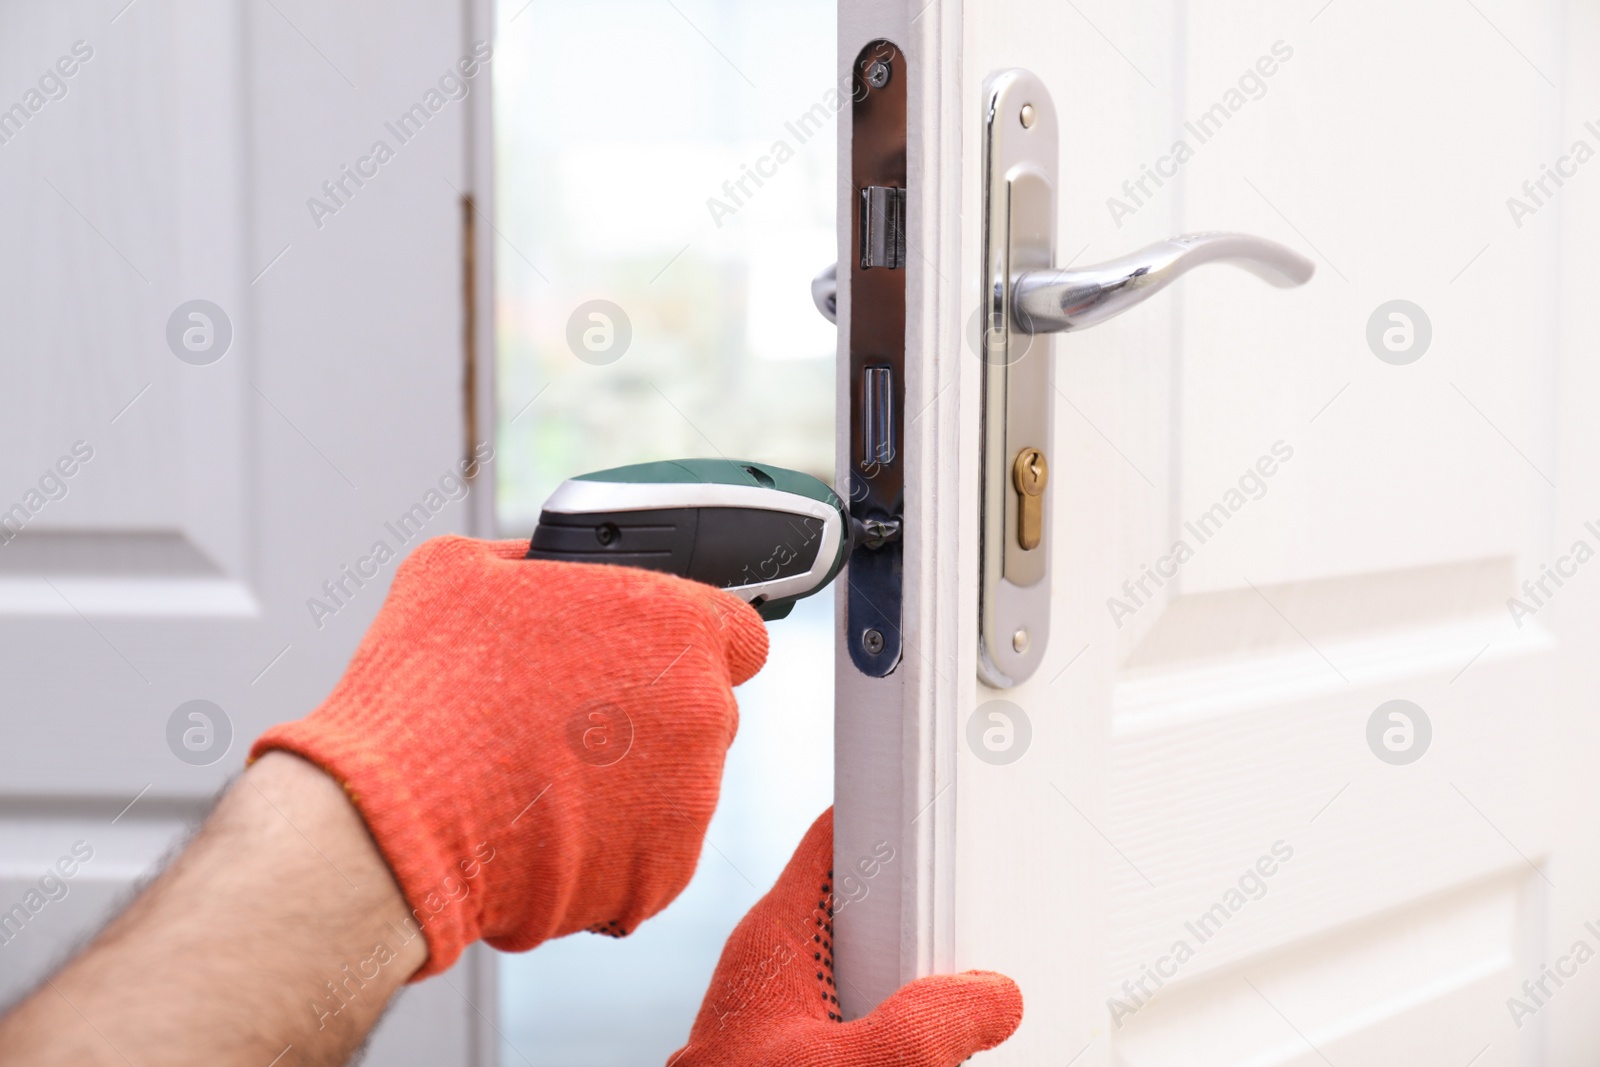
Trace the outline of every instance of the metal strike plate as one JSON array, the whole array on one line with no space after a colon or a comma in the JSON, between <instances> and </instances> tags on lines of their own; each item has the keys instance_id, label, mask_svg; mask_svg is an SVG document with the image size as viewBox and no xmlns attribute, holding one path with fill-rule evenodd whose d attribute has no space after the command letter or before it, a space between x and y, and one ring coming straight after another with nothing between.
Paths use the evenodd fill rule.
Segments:
<instances>
[{"instance_id":1,"label":"metal strike plate","mask_svg":"<svg viewBox=\"0 0 1600 1067\"><path fill-rule=\"evenodd\" d=\"M1025 272L1053 268L1055 252L1058 149L1057 116L1050 96L1039 78L1024 70L1010 70L992 76L986 84L984 175L982 329L979 345L983 361L979 674L984 683L999 688L1014 686L1034 674L1048 645L1051 601L1050 563L1054 521L1053 486L1046 480L1038 499L1024 502L1016 473L1019 457L1037 448L1049 468L1063 469L1052 440L1054 397L1052 337L1018 329L1014 320L1012 279Z\"/></svg>"},{"instance_id":2,"label":"metal strike plate","mask_svg":"<svg viewBox=\"0 0 1600 1067\"><path fill-rule=\"evenodd\" d=\"M903 414L905 387L905 329L906 307L905 224L907 201L907 60L896 45L880 39L867 45L854 60L850 167L852 182L852 245L847 280L850 289L848 390L850 407L849 506L852 518L867 525L901 522L904 510ZM859 541L849 557L845 626L852 663L867 676L882 677L892 672L901 660L903 541L870 538Z\"/></svg>"}]
</instances>

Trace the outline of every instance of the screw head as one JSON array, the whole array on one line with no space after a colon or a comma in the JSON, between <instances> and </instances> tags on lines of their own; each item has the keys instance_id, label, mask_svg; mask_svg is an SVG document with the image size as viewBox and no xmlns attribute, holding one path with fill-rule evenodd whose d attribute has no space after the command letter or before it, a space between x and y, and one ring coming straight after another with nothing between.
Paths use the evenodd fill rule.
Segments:
<instances>
[{"instance_id":1,"label":"screw head","mask_svg":"<svg viewBox=\"0 0 1600 1067\"><path fill-rule=\"evenodd\" d=\"M1028 650L1031 642L1030 637L1026 629L1018 629L1013 636L1012 642L1014 650L1019 654L1024 653Z\"/></svg>"},{"instance_id":2,"label":"screw head","mask_svg":"<svg viewBox=\"0 0 1600 1067\"><path fill-rule=\"evenodd\" d=\"M890 82L891 72L889 65L880 60L872 62L868 67L865 76L868 85L873 88L882 88Z\"/></svg>"},{"instance_id":3,"label":"screw head","mask_svg":"<svg viewBox=\"0 0 1600 1067\"><path fill-rule=\"evenodd\" d=\"M876 629L867 629L862 636L862 644L865 651L873 656L881 653L886 645L883 633Z\"/></svg>"},{"instance_id":4,"label":"screw head","mask_svg":"<svg viewBox=\"0 0 1600 1067\"><path fill-rule=\"evenodd\" d=\"M1036 121L1037 117L1036 108L1030 103L1025 103L1021 108L1019 116L1021 124L1024 128L1032 128Z\"/></svg>"}]
</instances>

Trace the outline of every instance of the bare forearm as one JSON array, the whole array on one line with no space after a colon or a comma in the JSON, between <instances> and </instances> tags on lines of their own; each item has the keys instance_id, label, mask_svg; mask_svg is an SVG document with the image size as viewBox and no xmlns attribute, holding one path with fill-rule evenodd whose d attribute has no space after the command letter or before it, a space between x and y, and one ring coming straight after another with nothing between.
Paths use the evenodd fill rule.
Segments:
<instances>
[{"instance_id":1,"label":"bare forearm","mask_svg":"<svg viewBox=\"0 0 1600 1067\"><path fill-rule=\"evenodd\" d=\"M271 753L254 766L230 789L193 843L163 875L83 952L0 1023L0 1064L269 1064L343 1064L358 1049L393 993L426 960L427 947L387 867L340 787L316 768L288 754Z\"/></svg>"}]
</instances>

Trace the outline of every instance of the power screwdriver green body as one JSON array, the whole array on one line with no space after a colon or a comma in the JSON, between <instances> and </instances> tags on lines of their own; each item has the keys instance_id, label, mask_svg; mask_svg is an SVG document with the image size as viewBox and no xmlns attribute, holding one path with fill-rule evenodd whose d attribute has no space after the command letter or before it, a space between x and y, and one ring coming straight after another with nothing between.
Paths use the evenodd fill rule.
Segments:
<instances>
[{"instance_id":1,"label":"power screwdriver green body","mask_svg":"<svg viewBox=\"0 0 1600 1067\"><path fill-rule=\"evenodd\" d=\"M899 536L896 523L853 524L843 501L827 484L807 474L770 465L723 459L685 459L632 465L582 475L563 482L543 506L526 558L632 566L670 573L723 588L754 605L765 620L784 618L798 600L822 590L837 574L856 543L880 545Z\"/></svg>"}]
</instances>

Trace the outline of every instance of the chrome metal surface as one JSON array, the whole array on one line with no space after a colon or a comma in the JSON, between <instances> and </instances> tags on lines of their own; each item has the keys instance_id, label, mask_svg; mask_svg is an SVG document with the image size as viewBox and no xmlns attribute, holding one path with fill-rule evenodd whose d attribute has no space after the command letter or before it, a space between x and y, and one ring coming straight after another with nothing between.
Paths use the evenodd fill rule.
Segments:
<instances>
[{"instance_id":1,"label":"chrome metal surface","mask_svg":"<svg viewBox=\"0 0 1600 1067\"><path fill-rule=\"evenodd\" d=\"M902 187L866 186L860 192L860 246L861 268L866 269L876 268L901 269L905 263L905 239L904 222L906 189Z\"/></svg>"},{"instance_id":2,"label":"chrome metal surface","mask_svg":"<svg viewBox=\"0 0 1600 1067\"><path fill-rule=\"evenodd\" d=\"M1089 267L1028 272L1014 277L1012 300L1013 325L1029 335L1087 328L1119 314L1143 302L1196 267L1219 261L1246 270L1279 288L1291 288L1308 282L1315 272L1315 263L1289 248L1271 240L1240 233L1218 232L1176 236L1112 261Z\"/></svg>"},{"instance_id":3,"label":"chrome metal surface","mask_svg":"<svg viewBox=\"0 0 1600 1067\"><path fill-rule=\"evenodd\" d=\"M983 365L980 560L979 676L987 684L1001 689L1023 682L1037 670L1049 645L1051 594L1052 493L1047 489L1026 505L1012 472L1017 457L1028 448L1049 455L1054 406L1052 338L1033 336L1012 326L1010 279L1026 272L1048 270L1055 262L1057 184L1059 148L1056 110L1042 82L1028 71L1010 69L988 81L984 160L982 330L977 340ZM1037 526L1039 538L1024 537L1023 519Z\"/></svg>"},{"instance_id":4,"label":"chrome metal surface","mask_svg":"<svg viewBox=\"0 0 1600 1067\"><path fill-rule=\"evenodd\" d=\"M852 228L849 258L838 266L838 286L848 287L847 367L843 376L848 391L849 421L845 475L851 519L864 523L904 522L907 471L901 445L909 352L906 343L905 217L908 187L908 86L906 56L893 43L881 39L865 45L853 63L848 162L851 193L846 205ZM854 546L849 557L844 624L851 662L863 675L880 678L891 674L902 659L904 541L868 538Z\"/></svg>"},{"instance_id":5,"label":"chrome metal surface","mask_svg":"<svg viewBox=\"0 0 1600 1067\"><path fill-rule=\"evenodd\" d=\"M861 385L862 435L860 468L865 472L895 460L894 398L896 394L892 368L888 366L871 366L864 368Z\"/></svg>"},{"instance_id":6,"label":"chrome metal surface","mask_svg":"<svg viewBox=\"0 0 1600 1067\"><path fill-rule=\"evenodd\" d=\"M1241 267L1284 289L1306 283L1314 273L1314 263L1277 242L1239 233L1200 233L1174 237L1113 261L1085 268L1056 267L1059 140L1056 110L1044 84L1028 70L1014 69L996 73L985 84L981 303L973 341L983 362L978 676L988 686L1007 689L1035 674L1049 646L1052 544L1057 535L1049 463L1069 469L1052 451L1054 396L1052 334L1090 327L1141 303L1195 267L1215 262Z\"/></svg>"},{"instance_id":7,"label":"chrome metal surface","mask_svg":"<svg viewBox=\"0 0 1600 1067\"><path fill-rule=\"evenodd\" d=\"M837 323L837 264L830 264L815 276L811 283L811 295L814 303L820 313L830 322Z\"/></svg>"}]
</instances>

